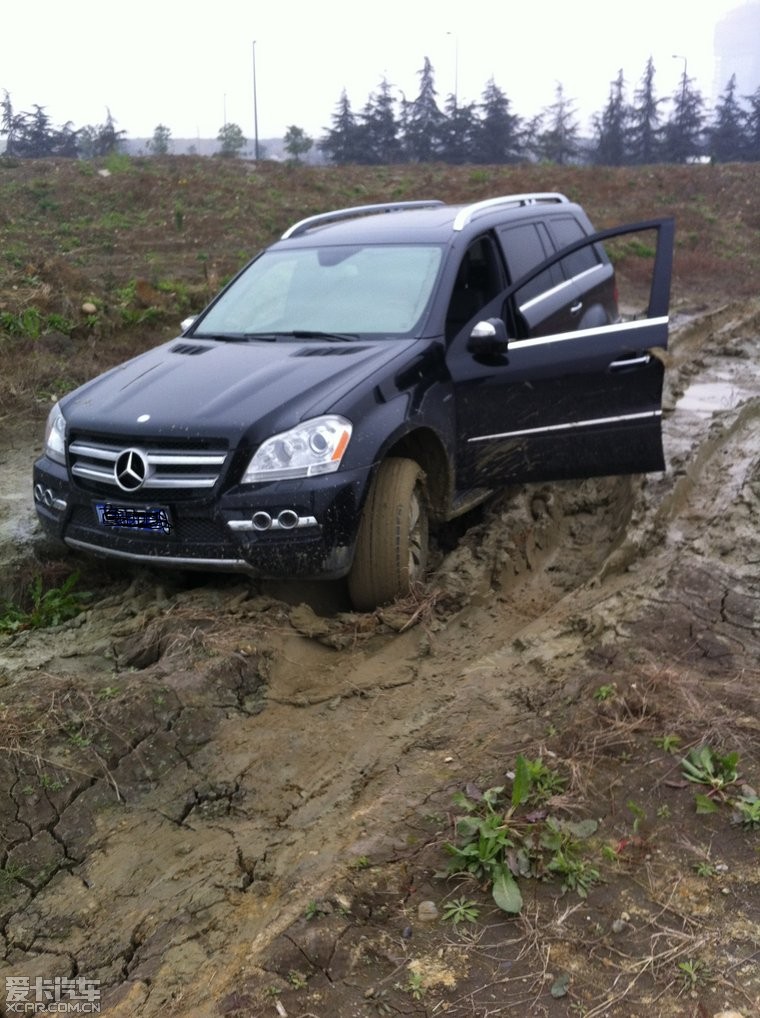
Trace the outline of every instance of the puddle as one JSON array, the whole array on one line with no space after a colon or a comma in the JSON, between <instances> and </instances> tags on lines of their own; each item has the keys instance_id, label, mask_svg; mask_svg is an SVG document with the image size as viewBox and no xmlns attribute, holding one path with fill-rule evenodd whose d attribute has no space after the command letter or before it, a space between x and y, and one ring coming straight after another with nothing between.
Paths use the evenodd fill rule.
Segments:
<instances>
[{"instance_id":1,"label":"puddle","mask_svg":"<svg viewBox=\"0 0 760 1018\"><path fill-rule=\"evenodd\" d=\"M720 379L715 381L703 382L695 382L690 385L676 403L676 409L707 417L717 412L724 412L734 409L755 394L737 385L729 379Z\"/></svg>"}]
</instances>

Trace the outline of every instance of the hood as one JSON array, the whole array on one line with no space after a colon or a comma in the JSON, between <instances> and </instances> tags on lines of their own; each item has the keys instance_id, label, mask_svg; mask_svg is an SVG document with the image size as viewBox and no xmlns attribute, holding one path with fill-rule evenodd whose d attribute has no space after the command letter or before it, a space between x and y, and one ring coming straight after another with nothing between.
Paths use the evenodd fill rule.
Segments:
<instances>
[{"instance_id":1,"label":"hood","mask_svg":"<svg viewBox=\"0 0 760 1018\"><path fill-rule=\"evenodd\" d=\"M257 434L257 424L265 423L266 432L283 429L309 417L329 412L333 404L362 382L414 346L414 341L381 341L342 343L275 341L225 342L179 338L133 359L85 384L63 399L60 406L71 430L133 436L141 432L158 437L225 437L233 444L247 431Z\"/></svg>"}]
</instances>

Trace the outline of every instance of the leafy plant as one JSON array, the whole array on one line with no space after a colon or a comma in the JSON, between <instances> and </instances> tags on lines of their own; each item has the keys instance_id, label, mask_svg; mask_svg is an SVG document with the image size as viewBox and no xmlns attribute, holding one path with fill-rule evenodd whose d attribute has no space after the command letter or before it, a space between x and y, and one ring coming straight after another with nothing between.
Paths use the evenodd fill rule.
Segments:
<instances>
[{"instance_id":1,"label":"leafy plant","mask_svg":"<svg viewBox=\"0 0 760 1018\"><path fill-rule=\"evenodd\" d=\"M14 632L24 629L44 628L58 625L80 613L89 594L85 592L80 592L73 590L79 580L79 572L74 572L58 587L53 587L43 591L43 578L38 575L31 583L28 593L31 606L28 610L7 601L0 611L0 632Z\"/></svg>"},{"instance_id":2,"label":"leafy plant","mask_svg":"<svg viewBox=\"0 0 760 1018\"><path fill-rule=\"evenodd\" d=\"M480 914L475 901L461 897L448 902L444 907L442 915L444 920L452 921L455 926L464 921L474 923Z\"/></svg>"},{"instance_id":3,"label":"leafy plant","mask_svg":"<svg viewBox=\"0 0 760 1018\"><path fill-rule=\"evenodd\" d=\"M738 779L738 768L739 755L736 751L721 755L710 747L703 745L690 751L688 755L681 760L682 775L691 782L708 786L714 792L721 792L727 787L735 783Z\"/></svg>"},{"instance_id":4,"label":"leafy plant","mask_svg":"<svg viewBox=\"0 0 760 1018\"><path fill-rule=\"evenodd\" d=\"M753 795L744 795L732 801L737 821L746 827L754 830L760 828L760 797Z\"/></svg>"},{"instance_id":5,"label":"leafy plant","mask_svg":"<svg viewBox=\"0 0 760 1018\"><path fill-rule=\"evenodd\" d=\"M700 861L694 865L693 869L698 876L707 878L716 876L717 871L714 865L708 861Z\"/></svg>"},{"instance_id":6,"label":"leafy plant","mask_svg":"<svg viewBox=\"0 0 760 1018\"><path fill-rule=\"evenodd\" d=\"M708 972L703 962L690 959L677 964L686 989L691 990L695 988L699 983L706 980L708 976Z\"/></svg>"},{"instance_id":7,"label":"leafy plant","mask_svg":"<svg viewBox=\"0 0 760 1018\"><path fill-rule=\"evenodd\" d=\"M82 732L72 727L67 732L69 741L76 747L82 749L89 747L91 743L91 739Z\"/></svg>"},{"instance_id":8,"label":"leafy plant","mask_svg":"<svg viewBox=\"0 0 760 1018\"><path fill-rule=\"evenodd\" d=\"M317 900L312 900L308 904L304 914L307 920L311 920L328 914L324 907Z\"/></svg>"},{"instance_id":9,"label":"leafy plant","mask_svg":"<svg viewBox=\"0 0 760 1018\"><path fill-rule=\"evenodd\" d=\"M0 311L0 332L5 332L9 335L37 339L41 335L43 324L43 318L37 308L29 307L15 314L8 311Z\"/></svg>"},{"instance_id":10,"label":"leafy plant","mask_svg":"<svg viewBox=\"0 0 760 1018\"><path fill-rule=\"evenodd\" d=\"M590 887L600 879L599 873L582 855L581 842L597 830L597 821L557 821L540 808L520 816L520 807L544 801L564 786L564 780L539 760L530 761L521 755L516 759L510 801L503 786L495 786L482 793L475 790L469 796L457 792L453 801L467 812L455 822L456 842L443 846L452 857L448 873L468 873L490 888L494 902L503 911L514 914L522 909L522 897L517 878L547 879L553 876L561 878L563 891L573 890L584 898ZM461 911L460 903L450 903Z\"/></svg>"},{"instance_id":11,"label":"leafy plant","mask_svg":"<svg viewBox=\"0 0 760 1018\"><path fill-rule=\"evenodd\" d=\"M587 897L589 889L600 881L600 872L586 860L581 858L581 846L578 840L574 838L570 830L561 828L556 821L548 818L541 839L541 845L551 853L547 867L550 872L562 878L562 891L574 890L582 898Z\"/></svg>"},{"instance_id":12,"label":"leafy plant","mask_svg":"<svg viewBox=\"0 0 760 1018\"><path fill-rule=\"evenodd\" d=\"M615 684L603 684L597 688L593 695L598 702L602 702L609 699L614 696L616 692L616 688Z\"/></svg>"},{"instance_id":13,"label":"leafy plant","mask_svg":"<svg viewBox=\"0 0 760 1018\"><path fill-rule=\"evenodd\" d=\"M480 881L491 884L493 897L497 906L510 913L518 913L522 907L522 896L507 862L507 854L517 846L513 836L501 812L494 807L503 791L503 787L493 787L484 793L480 804L472 801L460 793L454 798L457 804L465 807L470 815L460 818L454 827L459 840L458 846L447 842L446 850L454 857L450 866L450 872L470 873ZM475 813L480 805L481 815Z\"/></svg>"},{"instance_id":14,"label":"leafy plant","mask_svg":"<svg viewBox=\"0 0 760 1018\"><path fill-rule=\"evenodd\" d=\"M677 735L669 733L653 740L660 748L669 753L674 753L679 747L682 739Z\"/></svg>"},{"instance_id":15,"label":"leafy plant","mask_svg":"<svg viewBox=\"0 0 760 1018\"><path fill-rule=\"evenodd\" d=\"M517 807L529 801L539 805L562 791L566 783L565 779L554 770L546 765L541 758L530 761L524 755L519 754L516 759L512 793L512 806Z\"/></svg>"},{"instance_id":16,"label":"leafy plant","mask_svg":"<svg viewBox=\"0 0 760 1018\"><path fill-rule=\"evenodd\" d=\"M638 835L641 824L646 820L646 813L634 800L628 800L626 804L628 809L630 810L634 817L632 828L634 835Z\"/></svg>"},{"instance_id":17,"label":"leafy plant","mask_svg":"<svg viewBox=\"0 0 760 1018\"><path fill-rule=\"evenodd\" d=\"M425 993L425 988L422 975L420 972L413 970L409 974L406 989L413 999L418 1000L422 999Z\"/></svg>"}]
</instances>

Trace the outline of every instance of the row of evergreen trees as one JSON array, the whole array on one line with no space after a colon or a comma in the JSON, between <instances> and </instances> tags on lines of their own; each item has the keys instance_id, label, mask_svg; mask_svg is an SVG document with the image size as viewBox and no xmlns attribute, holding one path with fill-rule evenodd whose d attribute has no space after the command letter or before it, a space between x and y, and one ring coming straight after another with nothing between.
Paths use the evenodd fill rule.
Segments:
<instances>
[{"instance_id":1,"label":"row of evergreen trees","mask_svg":"<svg viewBox=\"0 0 760 1018\"><path fill-rule=\"evenodd\" d=\"M511 101L492 78L487 84L479 102L462 103L451 93L439 108L431 63L427 58L419 72L420 90L415 100L395 99L392 86L384 79L359 113L354 113L346 91L342 93L329 130L318 146L332 163L372 164L442 161L448 163L508 164L529 160L544 160L560 164L590 162L602 165L638 165L666 162L682 163L706 157L719 162L760 160L760 85L751 96L738 97L735 75L731 78L710 116L703 96L684 68L679 87L670 99L658 98L654 89L655 68L651 57L630 103L622 69L611 85L606 106L594 116L592 137L583 139L573 100L567 98L558 84L554 103L528 121L513 113Z\"/></svg>"},{"instance_id":2,"label":"row of evergreen trees","mask_svg":"<svg viewBox=\"0 0 760 1018\"><path fill-rule=\"evenodd\" d=\"M316 146L331 164L386 164L435 162L495 165L539 160L561 164L582 163L617 166L681 163L708 158L715 162L760 161L760 85L750 96L739 96L733 75L711 112L693 78L687 76L685 63L679 87L670 99L656 97L655 70L651 57L630 102L622 69L611 86L606 106L592 117L592 137L583 138L573 99L567 98L561 85L556 87L555 102L528 121L513 112L511 101L493 78L488 81L479 102L462 102L451 93L440 108L431 63L425 58L416 99L396 98L393 87L385 78L356 114L344 89L332 119L332 126ZM117 151L127 132L117 131L110 110L104 124L75 129L71 122L56 128L41 105L32 112L14 112L8 91L0 104L0 136L6 137L6 155L21 157L94 157ZM242 155L246 141L239 126L226 123L219 133L220 155ZM295 162L312 147L312 141L301 128L291 124L285 137L285 149ZM169 151L170 129L160 124L147 148L157 156Z\"/></svg>"},{"instance_id":3,"label":"row of evergreen trees","mask_svg":"<svg viewBox=\"0 0 760 1018\"><path fill-rule=\"evenodd\" d=\"M116 150L127 132L116 130L115 122L108 109L105 124L87 126L75 129L71 121L59 127L54 126L44 107L35 104L33 111L15 112L9 94L6 90L0 105L0 135L6 138L5 155L26 158L51 157L86 158L107 155Z\"/></svg>"}]
</instances>

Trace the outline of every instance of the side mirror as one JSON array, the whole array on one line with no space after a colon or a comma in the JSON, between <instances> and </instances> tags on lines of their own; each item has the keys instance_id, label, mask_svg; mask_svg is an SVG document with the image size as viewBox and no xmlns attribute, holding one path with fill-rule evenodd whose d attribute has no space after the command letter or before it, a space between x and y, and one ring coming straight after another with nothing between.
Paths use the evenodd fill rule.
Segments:
<instances>
[{"instance_id":1,"label":"side mirror","mask_svg":"<svg viewBox=\"0 0 760 1018\"><path fill-rule=\"evenodd\" d=\"M187 331L197 318L197 314L186 318L181 321L180 326L181 332L183 333Z\"/></svg>"},{"instance_id":2,"label":"side mirror","mask_svg":"<svg viewBox=\"0 0 760 1018\"><path fill-rule=\"evenodd\" d=\"M492 318L478 322L473 328L467 342L467 350L476 357L492 357L505 354L509 344L505 323L500 318Z\"/></svg>"}]
</instances>

